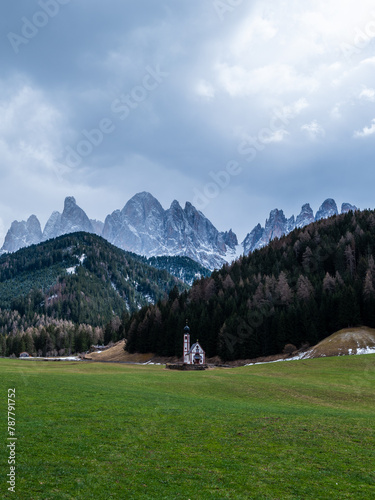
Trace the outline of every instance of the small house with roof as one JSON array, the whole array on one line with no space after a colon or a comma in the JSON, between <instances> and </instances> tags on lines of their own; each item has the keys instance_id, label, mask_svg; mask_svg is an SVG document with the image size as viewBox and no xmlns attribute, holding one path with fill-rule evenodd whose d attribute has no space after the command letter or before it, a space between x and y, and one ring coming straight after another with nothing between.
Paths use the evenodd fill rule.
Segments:
<instances>
[{"instance_id":1,"label":"small house with roof","mask_svg":"<svg viewBox=\"0 0 375 500\"><path fill-rule=\"evenodd\" d=\"M187 324L184 329L183 357L183 363L191 365L205 365L205 352L201 346L198 341L190 347L190 329Z\"/></svg>"}]
</instances>

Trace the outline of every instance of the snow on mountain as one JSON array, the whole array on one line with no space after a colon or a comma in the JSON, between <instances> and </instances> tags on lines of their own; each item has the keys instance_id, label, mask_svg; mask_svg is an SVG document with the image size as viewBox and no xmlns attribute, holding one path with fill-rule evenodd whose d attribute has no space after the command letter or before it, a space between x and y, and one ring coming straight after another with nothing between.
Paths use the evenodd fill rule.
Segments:
<instances>
[{"instance_id":1,"label":"snow on mountain","mask_svg":"<svg viewBox=\"0 0 375 500\"><path fill-rule=\"evenodd\" d=\"M53 211L42 232L38 219L33 215L26 221L14 221L7 234L0 253L12 252L29 245L74 232L82 231L100 235L119 248L147 257L162 256L184 256L189 257L208 269L212 270L234 260L242 253L247 254L266 245L273 239L287 234L296 228L303 227L315 221L332 216L338 213L334 199L328 199L323 202L315 216L309 204L304 204L299 215L286 218L283 210L275 209L271 211L264 228L259 224L248 234L242 243L242 248L238 245L237 236L231 231L219 232L208 219L188 201L183 209L175 199L168 209L164 210L159 201L149 193L143 192L135 195L126 203L122 210L117 210L106 217L105 222L90 220L84 211L77 205L74 197L65 198L63 213ZM348 203L342 203L341 214L358 208Z\"/></svg>"},{"instance_id":2,"label":"snow on mountain","mask_svg":"<svg viewBox=\"0 0 375 500\"><path fill-rule=\"evenodd\" d=\"M315 221L313 211L308 203L303 205L301 209L301 213L297 216L296 221L295 228L300 228L305 226Z\"/></svg>"},{"instance_id":3,"label":"snow on mountain","mask_svg":"<svg viewBox=\"0 0 375 500\"><path fill-rule=\"evenodd\" d=\"M34 223L32 237L25 222L14 222L7 235L3 250L13 252L32 243L36 243L74 232L81 231L98 234L119 248L149 257L158 256L188 256L208 269L220 268L224 263L233 261L237 256L238 243L236 235L231 230L226 232L219 232L208 219L188 201L183 209L177 201L173 201L169 209L164 210L159 201L149 193L143 192L137 194L126 203L122 210L117 210L107 216L104 223L94 220L90 220L84 211L76 204L76 200L72 197L66 197L64 205L64 209L62 213L54 211L48 220L42 234L39 223L39 233Z\"/></svg>"},{"instance_id":4,"label":"snow on mountain","mask_svg":"<svg viewBox=\"0 0 375 500\"><path fill-rule=\"evenodd\" d=\"M342 203L341 209L341 213L347 213L350 211L355 211L359 209L355 206L348 203Z\"/></svg>"},{"instance_id":5,"label":"snow on mountain","mask_svg":"<svg viewBox=\"0 0 375 500\"><path fill-rule=\"evenodd\" d=\"M303 205L300 213L295 220L294 215L287 220L282 210L275 209L270 212L270 217L266 221L264 228L259 224L247 235L242 243L243 253L246 255L255 250L266 246L270 241L276 237L280 237L289 233L296 228L301 228L315 221L333 216L338 214L336 202L332 199L327 199L322 204L314 217L313 211L308 203ZM341 209L341 213L345 213L357 210L357 207L348 203L343 203Z\"/></svg>"},{"instance_id":6,"label":"snow on mountain","mask_svg":"<svg viewBox=\"0 0 375 500\"><path fill-rule=\"evenodd\" d=\"M31 215L27 221L14 221L11 226L6 235L3 246L0 253L9 252L14 252L23 247L38 243L41 241L42 237L41 225L38 219L35 215Z\"/></svg>"},{"instance_id":7,"label":"snow on mountain","mask_svg":"<svg viewBox=\"0 0 375 500\"><path fill-rule=\"evenodd\" d=\"M338 214L338 211L336 203L333 199L326 199L320 207L315 217L315 221L321 220L321 219L330 217Z\"/></svg>"},{"instance_id":8,"label":"snow on mountain","mask_svg":"<svg viewBox=\"0 0 375 500\"><path fill-rule=\"evenodd\" d=\"M233 232L220 233L205 216L188 202L183 209L175 199L168 210L164 210L160 203L149 193L144 192L135 195L124 207L121 211L117 210L106 218L102 236L115 245L126 250L149 257L156 256L186 256L211 269L220 267L234 256L237 239Z\"/></svg>"}]
</instances>

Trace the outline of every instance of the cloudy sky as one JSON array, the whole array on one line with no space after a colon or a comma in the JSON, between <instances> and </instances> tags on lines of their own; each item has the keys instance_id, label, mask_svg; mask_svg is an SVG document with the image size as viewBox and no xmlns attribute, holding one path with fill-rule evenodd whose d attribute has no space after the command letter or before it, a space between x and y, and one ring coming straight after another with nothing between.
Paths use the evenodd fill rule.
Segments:
<instances>
[{"instance_id":1,"label":"cloudy sky","mask_svg":"<svg viewBox=\"0 0 375 500\"><path fill-rule=\"evenodd\" d=\"M287 216L298 214L303 203L309 202L315 212L326 197L334 197L339 206L344 200L363 208L375 208L374 140L375 136L375 7L372 0L317 0L310 2L291 0L112 0L21 0L0 3L1 44L0 49L0 246L10 223L36 213L43 226L53 209L62 211L65 196L72 195L91 218L103 219L139 191L150 191L167 209L175 198L183 205L189 200L221 230L233 228L241 241L257 222L263 223L272 208L282 208Z\"/></svg>"}]
</instances>

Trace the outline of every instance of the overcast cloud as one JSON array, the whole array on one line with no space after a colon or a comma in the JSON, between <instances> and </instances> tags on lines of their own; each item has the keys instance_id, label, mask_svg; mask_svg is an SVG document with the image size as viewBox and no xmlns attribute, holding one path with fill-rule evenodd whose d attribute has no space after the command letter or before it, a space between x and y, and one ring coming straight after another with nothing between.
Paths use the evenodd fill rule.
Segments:
<instances>
[{"instance_id":1,"label":"overcast cloud","mask_svg":"<svg viewBox=\"0 0 375 500\"><path fill-rule=\"evenodd\" d=\"M345 200L362 208L374 208L375 72L375 7L372 1L362 0L301 2L296 0L150 0L97 2L90 0L21 0L1 3L0 86L0 244L11 222L36 214L43 226L52 210L62 210L64 198L72 194L91 218L102 219L139 191L149 191L167 208L173 200L193 202L221 231L233 228L241 241L257 222L263 223L272 208L283 208L286 215L298 214L303 203L309 202L315 212L326 197L334 197L339 205Z\"/></svg>"}]
</instances>

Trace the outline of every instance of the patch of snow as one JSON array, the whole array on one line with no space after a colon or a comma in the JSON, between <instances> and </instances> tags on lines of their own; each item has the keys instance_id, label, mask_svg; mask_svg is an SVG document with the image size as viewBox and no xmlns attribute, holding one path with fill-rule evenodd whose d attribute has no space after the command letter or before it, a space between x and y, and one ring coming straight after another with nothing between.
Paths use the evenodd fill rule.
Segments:
<instances>
[{"instance_id":1,"label":"patch of snow","mask_svg":"<svg viewBox=\"0 0 375 500\"><path fill-rule=\"evenodd\" d=\"M76 266L74 266L66 269L67 273L71 275L76 273Z\"/></svg>"},{"instance_id":2,"label":"patch of snow","mask_svg":"<svg viewBox=\"0 0 375 500\"><path fill-rule=\"evenodd\" d=\"M287 361L294 361L303 359L303 358L306 353L302 353L298 355L291 358L281 359L276 360L272 361L261 362L253 363L246 364L245 366L249 366L263 364L273 363Z\"/></svg>"},{"instance_id":3,"label":"patch of snow","mask_svg":"<svg viewBox=\"0 0 375 500\"><path fill-rule=\"evenodd\" d=\"M367 348L363 348L357 349L357 355L368 354L375 354L375 347L365 347Z\"/></svg>"},{"instance_id":4,"label":"patch of snow","mask_svg":"<svg viewBox=\"0 0 375 500\"><path fill-rule=\"evenodd\" d=\"M147 301L149 304L154 304L154 301L152 297L148 294L146 294L145 296L144 294L144 297Z\"/></svg>"},{"instance_id":5,"label":"patch of snow","mask_svg":"<svg viewBox=\"0 0 375 500\"><path fill-rule=\"evenodd\" d=\"M80 262L82 265L85 260L87 256L85 254L82 254L82 255L79 259Z\"/></svg>"},{"instance_id":6,"label":"patch of snow","mask_svg":"<svg viewBox=\"0 0 375 500\"><path fill-rule=\"evenodd\" d=\"M27 359L52 361L81 361L81 358L75 356L61 357L48 357L50 358L44 357L36 357L28 356L30 357L20 358L18 359Z\"/></svg>"}]
</instances>

